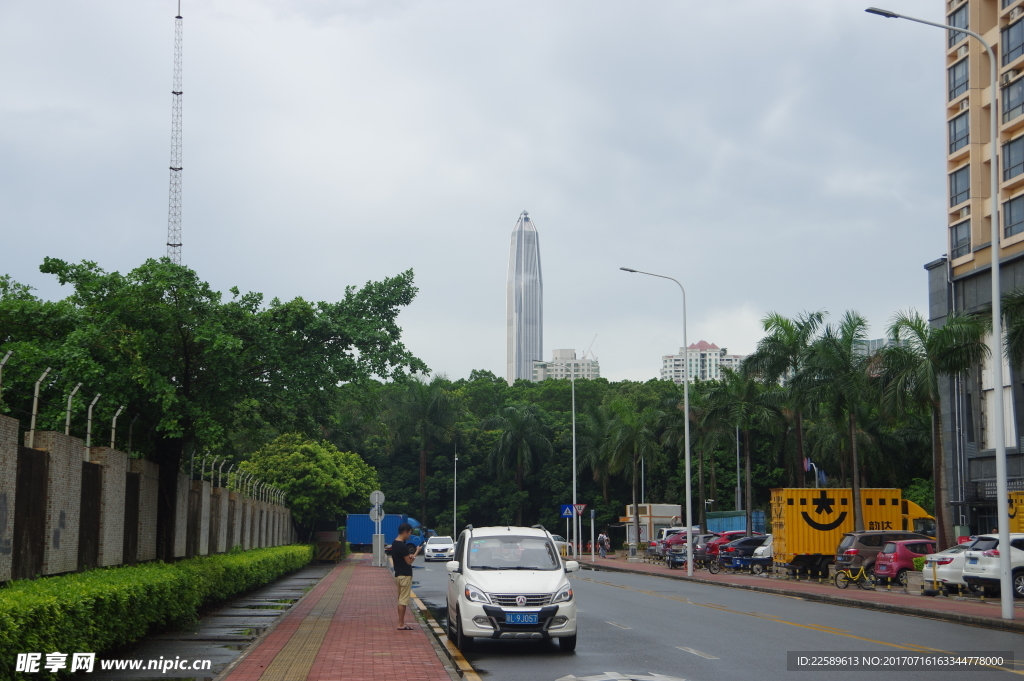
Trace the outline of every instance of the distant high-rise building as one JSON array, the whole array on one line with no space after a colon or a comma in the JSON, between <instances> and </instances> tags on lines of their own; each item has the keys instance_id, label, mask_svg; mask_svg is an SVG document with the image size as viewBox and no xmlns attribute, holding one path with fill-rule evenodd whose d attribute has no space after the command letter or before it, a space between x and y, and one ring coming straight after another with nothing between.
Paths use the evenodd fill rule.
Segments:
<instances>
[{"instance_id":1,"label":"distant high-rise building","mask_svg":"<svg viewBox=\"0 0 1024 681\"><path fill-rule=\"evenodd\" d=\"M506 296L507 334L507 363L506 378L510 385L517 379L532 379L533 360L542 358L543 324L543 292L538 235L537 231L527 212L523 211L512 234Z\"/></svg>"},{"instance_id":2,"label":"distant high-rise building","mask_svg":"<svg viewBox=\"0 0 1024 681\"><path fill-rule=\"evenodd\" d=\"M587 358L577 359L575 349L554 349L552 353L552 360L548 362L538 360L533 362L532 381L540 381L551 379L566 379L570 378L593 379L600 377L600 367L597 358Z\"/></svg>"},{"instance_id":3,"label":"distant high-rise building","mask_svg":"<svg viewBox=\"0 0 1024 681\"><path fill-rule=\"evenodd\" d=\"M689 367L689 380L718 380L722 377L721 368L725 367L734 370L738 370L746 355L729 355L726 348L720 348L714 344L702 340L697 343L690 344L685 352L681 347L678 355L662 356L661 380L671 380L678 384L684 381L684 371Z\"/></svg>"}]
</instances>

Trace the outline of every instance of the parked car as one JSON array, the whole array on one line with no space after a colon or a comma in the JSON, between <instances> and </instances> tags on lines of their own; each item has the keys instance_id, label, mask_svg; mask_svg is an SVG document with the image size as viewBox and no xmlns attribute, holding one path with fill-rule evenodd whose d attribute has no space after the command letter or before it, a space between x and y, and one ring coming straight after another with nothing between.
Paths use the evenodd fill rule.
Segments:
<instances>
[{"instance_id":1,"label":"parked car","mask_svg":"<svg viewBox=\"0 0 1024 681\"><path fill-rule=\"evenodd\" d=\"M773 558L773 534L768 534L764 543L754 549L753 556L758 557Z\"/></svg>"},{"instance_id":2,"label":"parked car","mask_svg":"<svg viewBox=\"0 0 1024 681\"><path fill-rule=\"evenodd\" d=\"M576 561L563 562L551 536L544 528L503 527L469 528L462 532L456 545L455 558L446 564L449 578L447 593L448 637L462 652L472 648L474 637L494 639L559 639L560 651L569 652L575 650L577 639L576 601L567 574L580 568Z\"/></svg>"},{"instance_id":3,"label":"parked car","mask_svg":"<svg viewBox=\"0 0 1024 681\"><path fill-rule=\"evenodd\" d=\"M930 540L928 536L907 531L885 530L850 532L844 534L836 550L835 563L836 569L855 568L864 567L867 572L872 573L877 556L886 543L907 540Z\"/></svg>"},{"instance_id":4,"label":"parked car","mask_svg":"<svg viewBox=\"0 0 1024 681\"><path fill-rule=\"evenodd\" d=\"M886 543L876 558L874 565L874 575L879 581L887 579L895 581L899 585L906 586L908 572L914 569L913 559L933 553L936 549L935 543L930 540L910 539L912 540L891 541Z\"/></svg>"},{"instance_id":5,"label":"parked car","mask_svg":"<svg viewBox=\"0 0 1024 681\"><path fill-rule=\"evenodd\" d=\"M731 530L725 532L717 533L716 538L708 542L706 548L706 552L709 557L718 555L721 546L742 537L746 537L746 531L742 530ZM757 532L753 532L751 536L767 536L762 533Z\"/></svg>"},{"instance_id":6,"label":"parked car","mask_svg":"<svg viewBox=\"0 0 1024 681\"><path fill-rule=\"evenodd\" d=\"M451 560L454 555L455 545L451 537L447 536L433 536L426 540L424 552L424 561L437 561L441 560L446 561Z\"/></svg>"},{"instance_id":7,"label":"parked car","mask_svg":"<svg viewBox=\"0 0 1024 681\"><path fill-rule=\"evenodd\" d=\"M935 579L948 589L953 590L967 585L963 578L963 571L966 560L966 552L973 540L954 546L937 553L930 554L926 557L923 575L925 582L929 584L933 577L933 565Z\"/></svg>"},{"instance_id":8,"label":"parked car","mask_svg":"<svg viewBox=\"0 0 1024 681\"><path fill-rule=\"evenodd\" d=\"M731 565L733 558L748 557L753 555L754 550L762 545L767 539L767 535L757 535L749 537L744 536L719 546L718 556L721 563L726 566Z\"/></svg>"},{"instance_id":9,"label":"parked car","mask_svg":"<svg viewBox=\"0 0 1024 681\"><path fill-rule=\"evenodd\" d=\"M965 559L963 578L967 584L993 592L999 592L999 562L1000 552L998 536L993 534L979 535L964 553ZM1024 598L1024 533L1010 533L1010 556L1012 585L1015 598Z\"/></svg>"},{"instance_id":10,"label":"parked car","mask_svg":"<svg viewBox=\"0 0 1024 681\"><path fill-rule=\"evenodd\" d=\"M572 555L574 551L573 545L560 535L550 535L559 551L559 554L563 556Z\"/></svg>"}]
</instances>

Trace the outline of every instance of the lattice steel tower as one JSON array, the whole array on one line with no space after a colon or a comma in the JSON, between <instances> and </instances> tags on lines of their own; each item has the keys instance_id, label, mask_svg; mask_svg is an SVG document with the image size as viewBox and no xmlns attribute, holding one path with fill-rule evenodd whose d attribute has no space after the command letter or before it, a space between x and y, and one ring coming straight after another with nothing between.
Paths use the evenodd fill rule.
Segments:
<instances>
[{"instance_id":1,"label":"lattice steel tower","mask_svg":"<svg viewBox=\"0 0 1024 681\"><path fill-rule=\"evenodd\" d=\"M181 248L182 244L181 219L182 187L181 182L182 160L182 19L179 0L178 5L178 14L175 19L175 37L173 82L172 89L172 123L168 227L167 246L167 257L176 264L181 264Z\"/></svg>"}]
</instances>

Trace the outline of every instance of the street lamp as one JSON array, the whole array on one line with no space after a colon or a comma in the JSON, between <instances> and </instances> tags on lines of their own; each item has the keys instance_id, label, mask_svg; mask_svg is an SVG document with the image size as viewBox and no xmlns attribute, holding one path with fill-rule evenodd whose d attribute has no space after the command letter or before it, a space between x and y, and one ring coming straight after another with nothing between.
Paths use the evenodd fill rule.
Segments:
<instances>
[{"instance_id":1,"label":"street lamp","mask_svg":"<svg viewBox=\"0 0 1024 681\"><path fill-rule=\"evenodd\" d=\"M577 497L577 479L576 460L577 450L576 427L575 392L575 368L562 363L550 362L546 362L543 360L533 360L547 365L560 366L569 371L571 384L572 437L572 493L573 515L573 546L574 558L578 559L579 551L577 524L583 522L576 511Z\"/></svg>"},{"instance_id":2,"label":"street lamp","mask_svg":"<svg viewBox=\"0 0 1024 681\"><path fill-rule=\"evenodd\" d=\"M685 421L684 425L685 455L685 480L686 514L687 576L693 576L692 515L691 466L690 445L689 379L689 373L686 314L686 291L680 282L672 277L640 271L620 266L621 270L632 273L638 273L673 281L678 285L682 293L683 307L683 330L684 362L684 403Z\"/></svg>"},{"instance_id":3,"label":"street lamp","mask_svg":"<svg viewBox=\"0 0 1024 681\"><path fill-rule=\"evenodd\" d=\"M457 451L457 441L455 442L454 465L453 490L453 540L458 539L457 526L457 464L458 460Z\"/></svg>"},{"instance_id":4,"label":"street lamp","mask_svg":"<svg viewBox=\"0 0 1024 681\"><path fill-rule=\"evenodd\" d=\"M991 261L992 333L990 348L993 376L993 432L996 466L997 488L997 512L1000 553L999 558L1001 605L1001 616L1005 619L1014 619L1010 556L1006 448L1005 443L1003 401L1001 295L999 254L1000 250L998 152L999 117L997 109L998 65L992 48L979 34L967 29L906 16L887 10L872 7L864 11L887 18L903 19L972 36L986 49L990 62L990 145L991 236L990 243ZM946 510L936 507L940 513Z\"/></svg>"}]
</instances>

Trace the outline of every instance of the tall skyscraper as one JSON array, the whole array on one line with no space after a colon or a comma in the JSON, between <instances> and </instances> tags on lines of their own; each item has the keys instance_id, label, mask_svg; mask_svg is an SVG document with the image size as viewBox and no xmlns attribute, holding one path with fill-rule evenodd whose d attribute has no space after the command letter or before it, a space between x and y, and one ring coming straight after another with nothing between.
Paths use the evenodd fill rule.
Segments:
<instances>
[{"instance_id":1,"label":"tall skyscraper","mask_svg":"<svg viewBox=\"0 0 1024 681\"><path fill-rule=\"evenodd\" d=\"M533 360L542 358L543 323L543 292L538 235L536 228L527 211L523 211L512 233L506 296L507 338L507 364L506 377L510 386L517 379L532 380Z\"/></svg>"}]
</instances>

